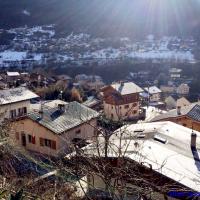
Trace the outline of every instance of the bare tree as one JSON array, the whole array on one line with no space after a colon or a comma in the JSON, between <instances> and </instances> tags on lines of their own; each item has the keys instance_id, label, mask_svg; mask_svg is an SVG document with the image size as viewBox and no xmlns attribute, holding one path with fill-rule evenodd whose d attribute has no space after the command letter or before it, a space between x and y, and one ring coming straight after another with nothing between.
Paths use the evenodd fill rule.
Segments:
<instances>
[{"instance_id":1,"label":"bare tree","mask_svg":"<svg viewBox=\"0 0 200 200\"><path fill-rule=\"evenodd\" d=\"M8 191L18 191L23 188L27 196L31 196L33 194L41 199L69 199L73 200L78 199L77 192L79 187L82 191L86 199L102 199L102 193L104 193L106 198L124 200L131 196L137 199L167 199L167 195L169 191L174 190L185 191L184 188L173 181L161 176L153 170L150 164L144 162L140 156L141 146L136 139L137 135L127 130L127 126L121 120L118 123L125 125L113 133L114 122L110 121L105 127L100 126L94 127L96 134L93 139L94 142L88 146L81 149L79 143L71 144L70 148L73 149L73 153L59 158L55 158L44 156L47 161L49 162L43 161L42 156L36 157L21 149L20 152L28 160L34 161L37 165L42 166L49 171L45 177L42 177L37 174L23 174L23 179L16 173L14 165L8 163L17 162L21 160L18 149L8 146L7 150L2 151L2 155L5 156L9 153L13 156L12 161L4 158L6 160L0 166L9 171L2 176L2 183L4 179L4 187L5 185L5 177L8 184ZM134 151L136 155L138 155L140 162L134 161L128 158L129 150L130 145L134 145ZM66 179L71 176L78 180L71 182ZM4 167L6 162L8 167L9 168ZM13 176L9 175L11 170L12 172ZM53 175L50 173L56 171ZM78 185L74 183L78 181ZM52 177L52 179L47 178Z\"/></svg>"}]
</instances>

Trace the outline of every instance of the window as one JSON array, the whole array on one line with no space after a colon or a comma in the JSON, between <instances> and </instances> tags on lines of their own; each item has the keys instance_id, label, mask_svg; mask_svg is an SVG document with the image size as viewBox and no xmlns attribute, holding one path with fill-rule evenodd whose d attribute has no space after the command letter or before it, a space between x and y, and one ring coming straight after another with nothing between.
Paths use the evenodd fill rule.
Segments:
<instances>
[{"instance_id":1,"label":"window","mask_svg":"<svg viewBox=\"0 0 200 200\"><path fill-rule=\"evenodd\" d=\"M35 144L35 136L29 135L28 134L28 139L29 143Z\"/></svg>"},{"instance_id":2,"label":"window","mask_svg":"<svg viewBox=\"0 0 200 200\"><path fill-rule=\"evenodd\" d=\"M124 108L127 109L129 108L129 105L125 105Z\"/></svg>"},{"instance_id":3,"label":"window","mask_svg":"<svg viewBox=\"0 0 200 200\"><path fill-rule=\"evenodd\" d=\"M51 140L42 138L40 138L40 146L43 146L48 147L52 149L56 150L56 141Z\"/></svg>"},{"instance_id":4,"label":"window","mask_svg":"<svg viewBox=\"0 0 200 200\"><path fill-rule=\"evenodd\" d=\"M42 138L40 138L40 146L44 146L44 139Z\"/></svg>"},{"instance_id":5,"label":"window","mask_svg":"<svg viewBox=\"0 0 200 200\"><path fill-rule=\"evenodd\" d=\"M47 139L43 140L45 141L45 146L50 147L51 147L51 140Z\"/></svg>"},{"instance_id":6,"label":"window","mask_svg":"<svg viewBox=\"0 0 200 200\"><path fill-rule=\"evenodd\" d=\"M80 128L79 130L78 130L74 133L79 134L81 133L81 132Z\"/></svg>"},{"instance_id":7,"label":"window","mask_svg":"<svg viewBox=\"0 0 200 200\"><path fill-rule=\"evenodd\" d=\"M18 111L18 116L22 116L23 115L23 111L22 108L19 108Z\"/></svg>"},{"instance_id":8,"label":"window","mask_svg":"<svg viewBox=\"0 0 200 200\"><path fill-rule=\"evenodd\" d=\"M25 107L21 108L19 108L18 111L18 116L25 116L23 115L27 114L27 108Z\"/></svg>"},{"instance_id":9,"label":"window","mask_svg":"<svg viewBox=\"0 0 200 200\"><path fill-rule=\"evenodd\" d=\"M23 107L23 114L27 114L27 108L25 107Z\"/></svg>"},{"instance_id":10,"label":"window","mask_svg":"<svg viewBox=\"0 0 200 200\"><path fill-rule=\"evenodd\" d=\"M12 119L16 118L17 114L16 115L16 110L14 109L15 110L11 110L10 113L10 118Z\"/></svg>"},{"instance_id":11,"label":"window","mask_svg":"<svg viewBox=\"0 0 200 200\"><path fill-rule=\"evenodd\" d=\"M136 114L137 112L137 110L135 110L134 109L133 114Z\"/></svg>"}]
</instances>

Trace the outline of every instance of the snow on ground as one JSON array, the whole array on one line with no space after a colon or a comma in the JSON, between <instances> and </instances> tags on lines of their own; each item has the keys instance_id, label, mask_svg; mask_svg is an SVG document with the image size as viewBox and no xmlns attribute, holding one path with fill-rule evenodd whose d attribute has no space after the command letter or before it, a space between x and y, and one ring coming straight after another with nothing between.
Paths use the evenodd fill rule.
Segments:
<instances>
[{"instance_id":1,"label":"snow on ground","mask_svg":"<svg viewBox=\"0 0 200 200\"><path fill-rule=\"evenodd\" d=\"M115 49L110 48L106 49L102 49L94 52L88 52L83 55L83 58L103 59L119 59L122 57L127 57L133 59L152 59L171 60L190 61L190 62L194 61L194 55L189 51L184 52L182 51L169 51L171 50L165 51L158 51L160 50L154 51L133 51L129 53L127 52L123 52L118 49Z\"/></svg>"},{"instance_id":2,"label":"snow on ground","mask_svg":"<svg viewBox=\"0 0 200 200\"><path fill-rule=\"evenodd\" d=\"M55 31L53 30L44 30L42 26L38 26L34 27L30 29L29 28L29 33L32 34L37 33L38 32L46 34L44 33L46 33L50 35L52 38L55 34Z\"/></svg>"},{"instance_id":3,"label":"snow on ground","mask_svg":"<svg viewBox=\"0 0 200 200\"><path fill-rule=\"evenodd\" d=\"M158 51L153 50L151 51L138 52L134 51L132 52L127 56L130 58L148 59L165 59L184 60L193 61L194 59L194 55L189 51L169 51L171 50L162 51L156 50Z\"/></svg>"},{"instance_id":4,"label":"snow on ground","mask_svg":"<svg viewBox=\"0 0 200 200\"><path fill-rule=\"evenodd\" d=\"M0 60L3 61L20 61L26 58L26 52L9 51L8 51L3 51L5 52L0 52Z\"/></svg>"},{"instance_id":5,"label":"snow on ground","mask_svg":"<svg viewBox=\"0 0 200 200\"><path fill-rule=\"evenodd\" d=\"M29 16L32 14L28 11L26 10L25 9L24 11L23 9L22 14Z\"/></svg>"},{"instance_id":6,"label":"snow on ground","mask_svg":"<svg viewBox=\"0 0 200 200\"><path fill-rule=\"evenodd\" d=\"M93 52L88 52L83 55L83 58L87 58L100 59L117 59L121 57L121 53L120 50L111 48L106 48L108 49L104 49Z\"/></svg>"},{"instance_id":7,"label":"snow on ground","mask_svg":"<svg viewBox=\"0 0 200 200\"><path fill-rule=\"evenodd\" d=\"M139 123L148 122L149 122L155 117L160 114L167 112L162 110L161 110L157 108L150 106L148 107L144 107L144 108L146 111L146 117L144 121L139 121Z\"/></svg>"},{"instance_id":8,"label":"snow on ground","mask_svg":"<svg viewBox=\"0 0 200 200\"><path fill-rule=\"evenodd\" d=\"M28 59L27 58L27 52L23 52L13 51L6 50L8 51L0 52L0 64L1 64L5 61L15 62L15 61L30 60ZM31 60L40 61L42 58L42 54L33 54L33 59Z\"/></svg>"}]
</instances>

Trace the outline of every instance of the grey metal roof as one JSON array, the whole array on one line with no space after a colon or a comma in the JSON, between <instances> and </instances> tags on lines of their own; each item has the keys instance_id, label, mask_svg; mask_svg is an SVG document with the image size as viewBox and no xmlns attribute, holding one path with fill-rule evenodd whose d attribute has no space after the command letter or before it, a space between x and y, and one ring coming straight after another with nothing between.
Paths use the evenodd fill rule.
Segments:
<instances>
[{"instance_id":1,"label":"grey metal roof","mask_svg":"<svg viewBox=\"0 0 200 200\"><path fill-rule=\"evenodd\" d=\"M139 86L132 82L127 82L123 83L116 83L111 85L111 87L112 87L118 92L122 95L126 95L130 94L143 92L143 89L139 87Z\"/></svg>"},{"instance_id":2,"label":"grey metal roof","mask_svg":"<svg viewBox=\"0 0 200 200\"><path fill-rule=\"evenodd\" d=\"M0 105L9 104L18 102L32 99L36 98L40 97L39 96L31 91L24 87L17 87L19 88L10 89L0 90Z\"/></svg>"},{"instance_id":3,"label":"grey metal roof","mask_svg":"<svg viewBox=\"0 0 200 200\"><path fill-rule=\"evenodd\" d=\"M77 102L70 102L65 108L63 112L61 111L57 108L52 108L45 106L43 106L43 114L39 113L38 111L30 113L28 116L31 119L35 121L41 125L47 128L53 132L57 134L60 134L68 130L88 121L99 116L99 113Z\"/></svg>"},{"instance_id":4,"label":"grey metal roof","mask_svg":"<svg viewBox=\"0 0 200 200\"><path fill-rule=\"evenodd\" d=\"M200 121L200 105L195 105L187 114L187 116L197 121Z\"/></svg>"},{"instance_id":5,"label":"grey metal roof","mask_svg":"<svg viewBox=\"0 0 200 200\"><path fill-rule=\"evenodd\" d=\"M181 110L181 114L179 115L178 116L177 109L175 109L171 110L166 113L159 115L152 119L151 121L157 121L166 119L170 118L174 118L179 116L183 116L184 115L190 117L192 119L197 120L195 121L200 121L200 105L197 103L193 103L195 104L192 104L188 106L182 107Z\"/></svg>"}]
</instances>

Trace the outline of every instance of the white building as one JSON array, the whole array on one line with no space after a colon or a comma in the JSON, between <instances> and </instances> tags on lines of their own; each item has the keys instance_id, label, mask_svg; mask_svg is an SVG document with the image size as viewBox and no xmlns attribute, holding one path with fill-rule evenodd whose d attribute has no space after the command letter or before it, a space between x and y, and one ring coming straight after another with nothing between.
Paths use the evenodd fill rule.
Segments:
<instances>
[{"instance_id":1,"label":"white building","mask_svg":"<svg viewBox=\"0 0 200 200\"><path fill-rule=\"evenodd\" d=\"M18 87L20 88L8 89L4 90L0 90L0 119L1 123L4 119L13 119L24 116L25 115L30 111L30 100L33 99L40 97L31 91L23 87Z\"/></svg>"},{"instance_id":2,"label":"white building","mask_svg":"<svg viewBox=\"0 0 200 200\"><path fill-rule=\"evenodd\" d=\"M167 96L169 97L165 98L164 103L165 101L166 109L168 110L175 109L177 104L176 100L171 96Z\"/></svg>"},{"instance_id":3,"label":"white building","mask_svg":"<svg viewBox=\"0 0 200 200\"><path fill-rule=\"evenodd\" d=\"M20 76L19 72L7 72L6 74L6 78L7 82L13 83L13 82L17 81L18 78L19 80Z\"/></svg>"},{"instance_id":4,"label":"white building","mask_svg":"<svg viewBox=\"0 0 200 200\"><path fill-rule=\"evenodd\" d=\"M140 101L139 94L144 91L143 90L133 82L127 82L123 83L115 83L106 87L102 88L103 97L104 113L107 118L116 121L125 120L138 119L140 115Z\"/></svg>"},{"instance_id":5,"label":"white building","mask_svg":"<svg viewBox=\"0 0 200 200\"><path fill-rule=\"evenodd\" d=\"M157 102L161 100L161 94L162 92L158 87L154 86L150 86L152 87L148 87L144 88L147 93L148 95L149 93L149 98L150 102Z\"/></svg>"},{"instance_id":6,"label":"white building","mask_svg":"<svg viewBox=\"0 0 200 200\"><path fill-rule=\"evenodd\" d=\"M188 84L184 84L184 83L180 85L177 87L177 94L182 95L188 95L189 94L190 86L189 88Z\"/></svg>"},{"instance_id":7,"label":"white building","mask_svg":"<svg viewBox=\"0 0 200 200\"><path fill-rule=\"evenodd\" d=\"M177 79L181 78L182 69L175 68L171 68L169 71L170 77L172 79Z\"/></svg>"},{"instance_id":8,"label":"white building","mask_svg":"<svg viewBox=\"0 0 200 200\"><path fill-rule=\"evenodd\" d=\"M194 131L190 129L171 122L163 122L145 123L128 125L121 128L112 135L109 141L108 157L112 158L117 158L122 155L132 161L151 169L162 178L167 178L184 187L193 191L200 191L199 171L200 169L199 151L200 145L200 132ZM97 188L100 190L105 190L105 185L100 176L95 176L94 182L90 182L92 187ZM96 154L96 144L89 146L84 150L86 154L93 156ZM104 147L106 143L102 137L98 142L99 147ZM102 149L101 154L104 158L104 150ZM129 187L131 185L125 186Z\"/></svg>"}]
</instances>

